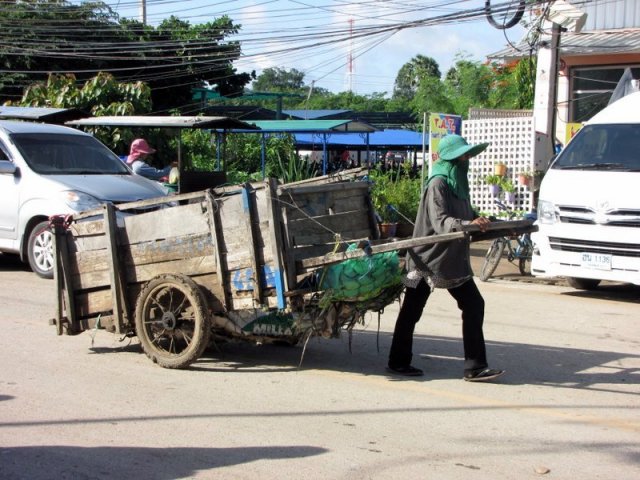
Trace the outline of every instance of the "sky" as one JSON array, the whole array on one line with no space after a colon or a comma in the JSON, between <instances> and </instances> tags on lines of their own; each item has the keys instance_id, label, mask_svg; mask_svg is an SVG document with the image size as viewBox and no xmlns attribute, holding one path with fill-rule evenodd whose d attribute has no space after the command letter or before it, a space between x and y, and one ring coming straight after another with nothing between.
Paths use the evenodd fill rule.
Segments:
<instances>
[{"instance_id":1,"label":"sky","mask_svg":"<svg viewBox=\"0 0 640 480\"><path fill-rule=\"evenodd\" d=\"M507 30L499 30L490 25L482 13L485 0L300 0L215 1L201 0L146 0L146 19L148 24L156 25L172 14L193 25L211 21L225 14L242 27L239 34L230 38L241 42L243 57L234 64L239 73L255 70L258 75L265 68L297 69L305 74L304 82L336 93L350 90L357 94L391 93L398 70L418 54L437 60L443 75L461 56L470 60L484 61L486 56L520 40L526 32L520 25ZM141 0L106 0L107 4L122 17L141 19ZM495 10L509 10L503 16L510 17L517 0L491 0ZM503 17L496 11L495 18L499 23Z\"/></svg>"}]
</instances>

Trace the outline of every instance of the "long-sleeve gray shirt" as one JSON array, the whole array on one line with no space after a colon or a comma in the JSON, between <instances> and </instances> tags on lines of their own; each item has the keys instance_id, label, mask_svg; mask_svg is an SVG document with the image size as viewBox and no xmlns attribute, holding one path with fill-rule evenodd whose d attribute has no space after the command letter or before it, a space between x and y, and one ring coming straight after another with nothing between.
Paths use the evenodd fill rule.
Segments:
<instances>
[{"instance_id":1,"label":"long-sleeve gray shirt","mask_svg":"<svg viewBox=\"0 0 640 480\"><path fill-rule=\"evenodd\" d=\"M466 238L413 248L408 253L406 259L406 266L410 278L417 279L416 274L426 279L432 287L445 288L452 288L461 284L473 275L470 263L470 241ZM445 178L437 177L432 179L422 197L417 216L413 234L413 238L439 234L443 234L462 230L462 226L468 224L477 216L473 210L469 199L460 199L454 195ZM406 286L415 286L417 282L413 285L408 281Z\"/></svg>"}]
</instances>

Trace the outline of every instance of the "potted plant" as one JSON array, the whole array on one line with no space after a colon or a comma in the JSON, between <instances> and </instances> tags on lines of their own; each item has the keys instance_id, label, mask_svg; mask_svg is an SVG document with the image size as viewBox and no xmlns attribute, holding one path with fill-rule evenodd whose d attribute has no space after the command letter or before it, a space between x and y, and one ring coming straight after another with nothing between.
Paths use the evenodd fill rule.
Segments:
<instances>
[{"instance_id":1,"label":"potted plant","mask_svg":"<svg viewBox=\"0 0 640 480\"><path fill-rule=\"evenodd\" d=\"M381 238L387 238L395 236L397 225L397 215L390 201L390 197L393 190L393 183L390 175L377 172L372 172L371 177L372 184L371 189L371 198L374 209L376 213Z\"/></svg>"},{"instance_id":2,"label":"potted plant","mask_svg":"<svg viewBox=\"0 0 640 480\"><path fill-rule=\"evenodd\" d=\"M505 176L507 169L507 164L501 161L499 161L494 164L494 174L501 177Z\"/></svg>"},{"instance_id":3,"label":"potted plant","mask_svg":"<svg viewBox=\"0 0 640 480\"><path fill-rule=\"evenodd\" d=\"M500 187L505 194L505 200L510 203L513 203L515 199L515 186L511 179L505 176L500 183Z\"/></svg>"},{"instance_id":4,"label":"potted plant","mask_svg":"<svg viewBox=\"0 0 640 480\"><path fill-rule=\"evenodd\" d=\"M541 183L543 177L545 172L541 170L535 170L532 177L532 190L536 191L539 190Z\"/></svg>"},{"instance_id":5,"label":"potted plant","mask_svg":"<svg viewBox=\"0 0 640 480\"><path fill-rule=\"evenodd\" d=\"M373 183L371 189L371 196L373 205L379 218L379 227L383 236L385 231L396 229L392 236L408 237L413 233L413 223L416 217L421 195L421 186L419 178L413 178L410 174L410 166L391 173L372 172L371 177Z\"/></svg>"},{"instance_id":6,"label":"potted plant","mask_svg":"<svg viewBox=\"0 0 640 480\"><path fill-rule=\"evenodd\" d=\"M518 183L523 186L528 188L531 185L532 177L530 170L525 171L518 174Z\"/></svg>"},{"instance_id":7,"label":"potted plant","mask_svg":"<svg viewBox=\"0 0 640 480\"><path fill-rule=\"evenodd\" d=\"M487 175L484 179L485 183L489 186L489 190L492 196L496 196L499 194L502 177L498 175Z\"/></svg>"}]
</instances>

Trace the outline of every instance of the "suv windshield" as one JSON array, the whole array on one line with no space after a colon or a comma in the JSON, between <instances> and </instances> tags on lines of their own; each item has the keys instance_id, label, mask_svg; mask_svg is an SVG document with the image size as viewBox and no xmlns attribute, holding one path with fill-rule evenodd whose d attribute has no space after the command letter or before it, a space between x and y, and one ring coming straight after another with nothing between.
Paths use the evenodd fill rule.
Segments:
<instances>
[{"instance_id":1,"label":"suv windshield","mask_svg":"<svg viewBox=\"0 0 640 480\"><path fill-rule=\"evenodd\" d=\"M640 171L640 125L632 124L607 124L605 125L589 125L585 126L558 157L551 168L558 169Z\"/></svg>"},{"instance_id":2,"label":"suv windshield","mask_svg":"<svg viewBox=\"0 0 640 480\"><path fill-rule=\"evenodd\" d=\"M90 174L106 175L121 174L131 174L119 158L105 146L96 139L90 136L67 134L29 134L13 134L11 138L32 170L40 174L59 175Z\"/></svg>"}]
</instances>

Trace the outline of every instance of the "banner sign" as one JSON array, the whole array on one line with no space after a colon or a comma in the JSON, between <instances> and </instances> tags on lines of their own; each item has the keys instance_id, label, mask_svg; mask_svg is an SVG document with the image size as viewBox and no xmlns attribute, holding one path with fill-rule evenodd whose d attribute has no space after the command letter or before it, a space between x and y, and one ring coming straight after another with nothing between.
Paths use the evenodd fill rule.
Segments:
<instances>
[{"instance_id":1,"label":"banner sign","mask_svg":"<svg viewBox=\"0 0 640 480\"><path fill-rule=\"evenodd\" d=\"M564 145L566 146L567 144L573 137L582 127L583 123L567 123L566 128L566 133Z\"/></svg>"},{"instance_id":2,"label":"banner sign","mask_svg":"<svg viewBox=\"0 0 640 480\"><path fill-rule=\"evenodd\" d=\"M429 120L429 167L434 162L438 160L437 149L440 139L448 134L461 134L462 117L457 115L444 114L440 113L431 113Z\"/></svg>"}]
</instances>

